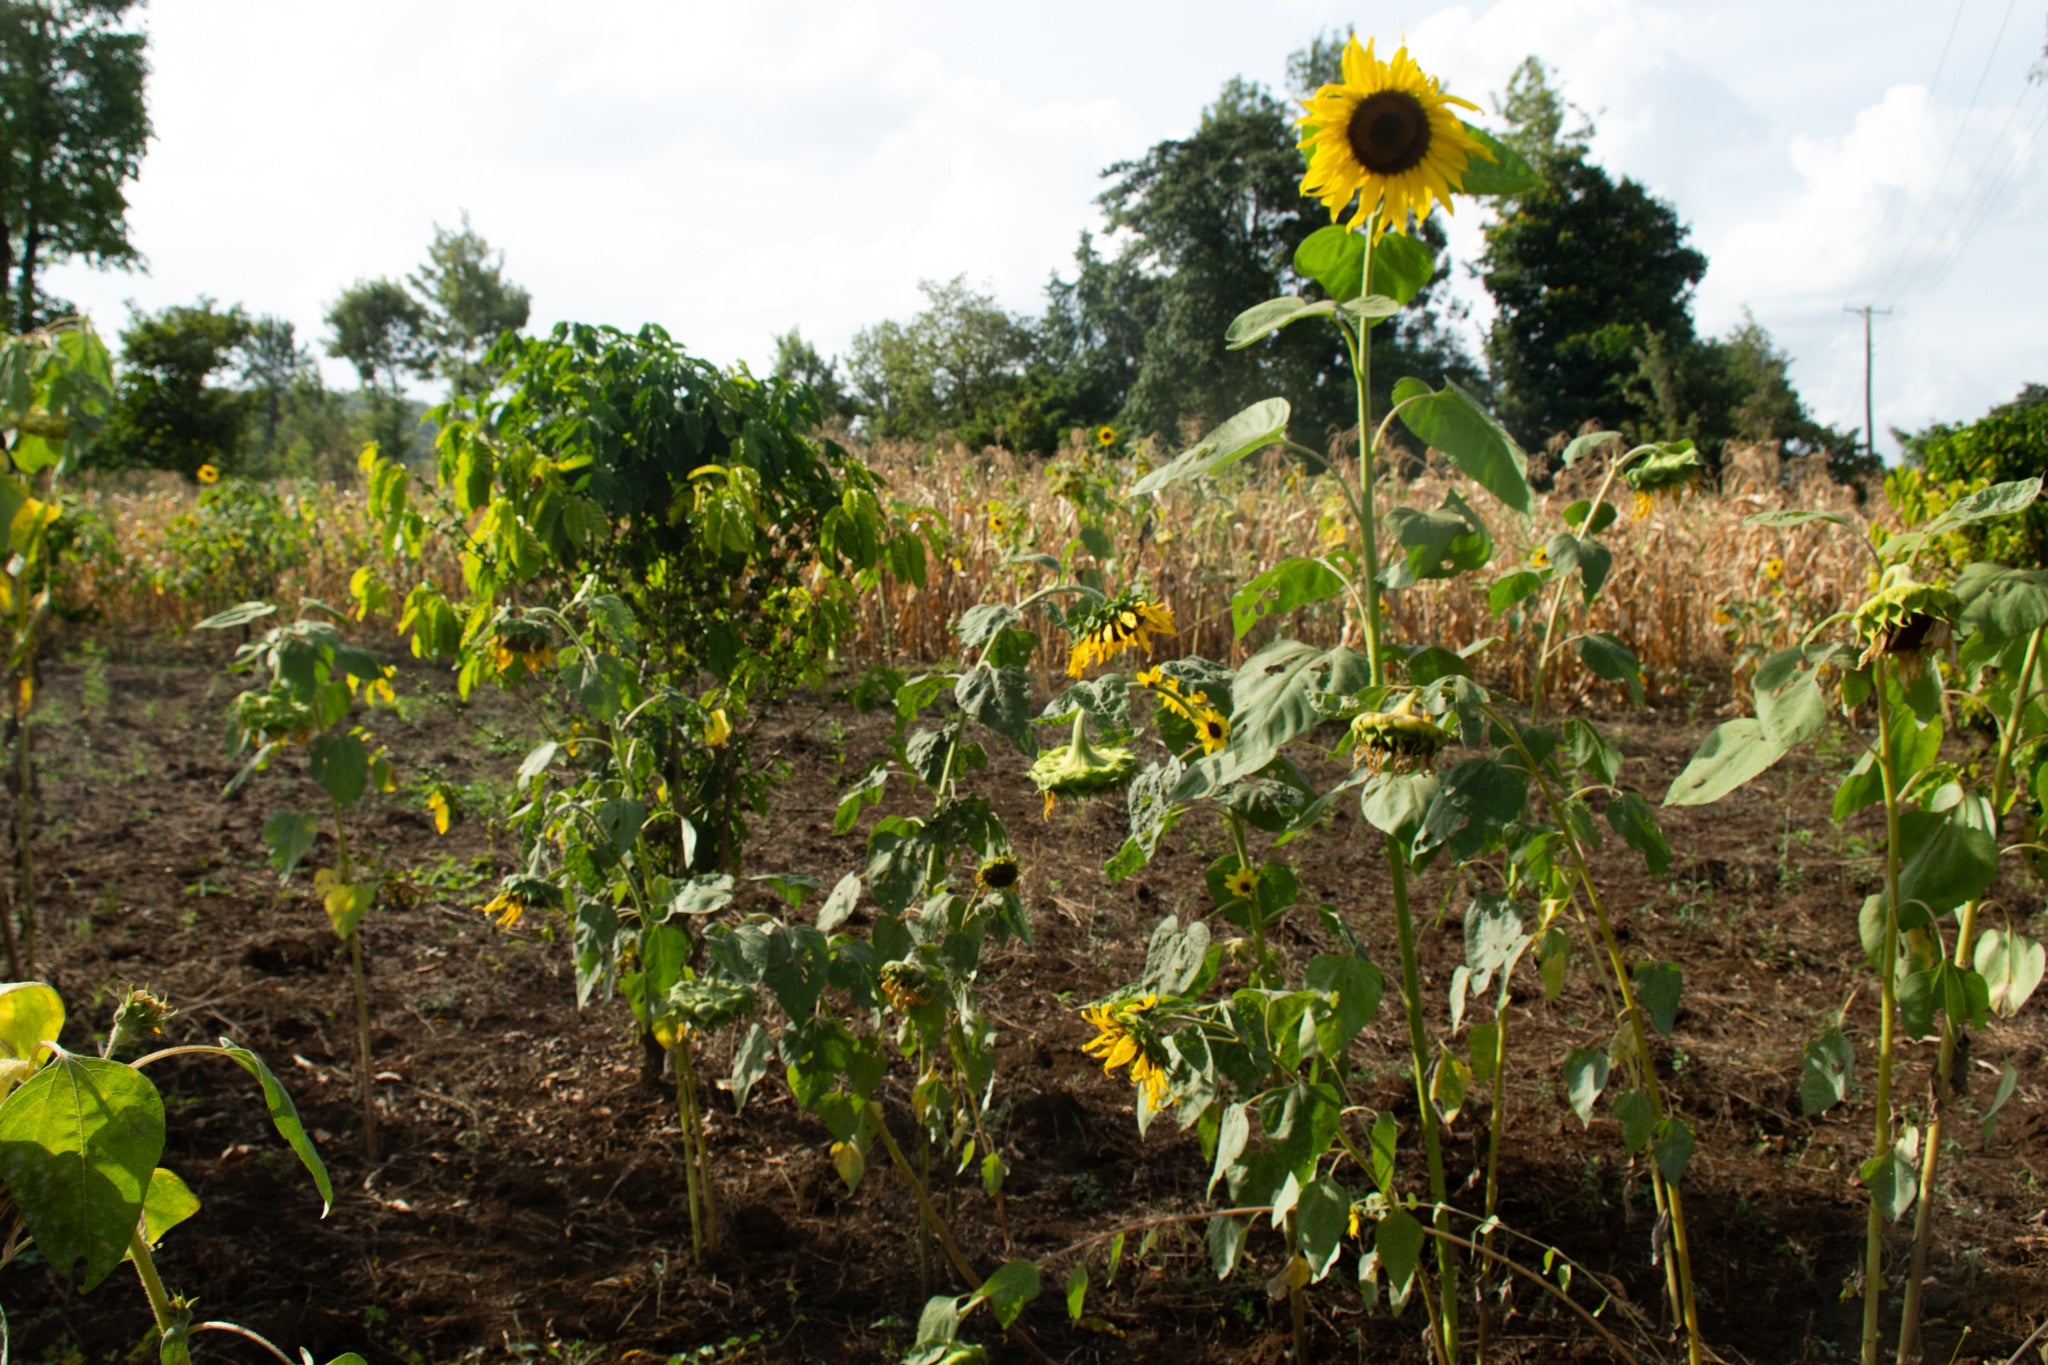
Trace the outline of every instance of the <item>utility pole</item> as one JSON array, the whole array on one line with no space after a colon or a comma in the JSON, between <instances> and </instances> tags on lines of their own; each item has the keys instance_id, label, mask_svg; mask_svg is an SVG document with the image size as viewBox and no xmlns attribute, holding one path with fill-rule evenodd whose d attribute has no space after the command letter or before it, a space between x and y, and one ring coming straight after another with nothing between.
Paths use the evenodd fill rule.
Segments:
<instances>
[{"instance_id":1,"label":"utility pole","mask_svg":"<svg viewBox=\"0 0 2048 1365\"><path fill-rule=\"evenodd\" d=\"M1866 437L1866 454L1874 463L1876 459L1874 447L1874 407L1872 393L1872 314L1888 315L1893 311L1889 308L1877 309L1868 304L1861 307L1845 306L1844 312L1860 313L1864 322Z\"/></svg>"}]
</instances>

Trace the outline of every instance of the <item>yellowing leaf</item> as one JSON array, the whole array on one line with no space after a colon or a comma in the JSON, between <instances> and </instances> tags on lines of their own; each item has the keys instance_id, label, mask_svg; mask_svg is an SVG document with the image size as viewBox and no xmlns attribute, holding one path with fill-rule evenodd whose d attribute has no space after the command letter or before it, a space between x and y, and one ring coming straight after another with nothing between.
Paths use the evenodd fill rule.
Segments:
<instances>
[{"instance_id":1,"label":"yellowing leaf","mask_svg":"<svg viewBox=\"0 0 2048 1365\"><path fill-rule=\"evenodd\" d=\"M428 803L437 833L444 836L448 833L451 823L451 811L449 802L445 792L437 788L429 796Z\"/></svg>"}]
</instances>

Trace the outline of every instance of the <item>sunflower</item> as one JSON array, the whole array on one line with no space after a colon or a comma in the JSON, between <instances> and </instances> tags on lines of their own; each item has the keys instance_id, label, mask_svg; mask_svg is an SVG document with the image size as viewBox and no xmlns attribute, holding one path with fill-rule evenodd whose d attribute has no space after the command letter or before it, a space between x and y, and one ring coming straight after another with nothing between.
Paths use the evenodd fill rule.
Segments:
<instances>
[{"instance_id":1,"label":"sunflower","mask_svg":"<svg viewBox=\"0 0 2048 1365\"><path fill-rule=\"evenodd\" d=\"M1242 866L1223 877L1223 884L1225 891L1236 900L1250 901L1255 895L1259 879L1257 870L1249 866Z\"/></svg>"},{"instance_id":2,"label":"sunflower","mask_svg":"<svg viewBox=\"0 0 2048 1365\"><path fill-rule=\"evenodd\" d=\"M1158 1047L1143 1016L1157 1006L1157 994L1147 994L1112 1003L1084 1007L1083 1018L1097 1029L1097 1036L1082 1045L1084 1053L1103 1060L1105 1075L1129 1063L1132 1079L1144 1093L1151 1109L1162 1108L1172 1096L1167 1071L1154 1054Z\"/></svg>"},{"instance_id":3,"label":"sunflower","mask_svg":"<svg viewBox=\"0 0 2048 1365\"><path fill-rule=\"evenodd\" d=\"M1455 105L1476 111L1477 105L1442 93L1439 81L1423 72L1401 46L1390 61L1377 60L1370 42L1361 49L1353 35L1343 51L1341 83L1324 85L1304 105L1308 113L1297 120L1305 134L1298 146L1309 154L1309 166L1300 186L1303 196L1321 199L1336 220L1356 195L1358 208L1349 226L1356 229L1380 210L1376 231L1404 230L1411 212L1419 223L1437 201L1450 213L1472 157L1495 159L1450 108Z\"/></svg>"},{"instance_id":4,"label":"sunflower","mask_svg":"<svg viewBox=\"0 0 2048 1365\"><path fill-rule=\"evenodd\" d=\"M933 984L928 974L910 961L896 961L885 965L880 972L880 987L883 995L891 1006L904 1013L928 1004L932 999Z\"/></svg>"},{"instance_id":5,"label":"sunflower","mask_svg":"<svg viewBox=\"0 0 2048 1365\"><path fill-rule=\"evenodd\" d=\"M1107 746L1097 750L1086 738L1087 712L1077 710L1069 745L1045 751L1032 765L1028 775L1045 797L1045 813L1048 819L1057 795L1083 795L1120 786L1130 778L1137 768L1136 758L1128 748Z\"/></svg>"},{"instance_id":6,"label":"sunflower","mask_svg":"<svg viewBox=\"0 0 2048 1365\"><path fill-rule=\"evenodd\" d=\"M710 710L706 718L703 729L704 742L709 748L722 749L727 745L734 730L726 713L722 708Z\"/></svg>"},{"instance_id":7,"label":"sunflower","mask_svg":"<svg viewBox=\"0 0 2048 1365\"><path fill-rule=\"evenodd\" d=\"M1205 754L1214 754L1223 749L1228 743L1230 728L1228 719L1215 709L1203 707L1198 709L1192 719Z\"/></svg>"},{"instance_id":8,"label":"sunflower","mask_svg":"<svg viewBox=\"0 0 2048 1365\"><path fill-rule=\"evenodd\" d=\"M1551 561L1546 547L1537 547L1532 554L1531 561L1535 568L1540 570L1550 566Z\"/></svg>"},{"instance_id":9,"label":"sunflower","mask_svg":"<svg viewBox=\"0 0 2048 1365\"><path fill-rule=\"evenodd\" d=\"M1109 425L1103 425L1098 428L1095 434L1096 444L1101 447L1113 446L1117 441L1117 433L1114 427Z\"/></svg>"},{"instance_id":10,"label":"sunflower","mask_svg":"<svg viewBox=\"0 0 2048 1365\"><path fill-rule=\"evenodd\" d=\"M986 891L1000 892L1016 886L1020 877L1019 864L1014 857L1005 854L990 858L981 864L976 873L976 884Z\"/></svg>"},{"instance_id":11,"label":"sunflower","mask_svg":"<svg viewBox=\"0 0 2048 1365\"><path fill-rule=\"evenodd\" d=\"M198 467L195 477L199 483L206 485L212 485L217 483L221 477L220 470L208 462Z\"/></svg>"},{"instance_id":12,"label":"sunflower","mask_svg":"<svg viewBox=\"0 0 2048 1365\"><path fill-rule=\"evenodd\" d=\"M1784 570L1784 564L1781 558L1773 557L1766 560L1762 567L1762 572L1767 579L1776 582L1782 578Z\"/></svg>"},{"instance_id":13,"label":"sunflower","mask_svg":"<svg viewBox=\"0 0 2048 1365\"><path fill-rule=\"evenodd\" d=\"M1350 730L1360 764L1379 771L1391 767L1398 771L1408 771L1425 767L1453 739L1449 731L1413 711L1415 695L1411 692L1393 710L1361 713L1352 720Z\"/></svg>"},{"instance_id":14,"label":"sunflower","mask_svg":"<svg viewBox=\"0 0 2048 1365\"><path fill-rule=\"evenodd\" d=\"M1068 626L1074 642L1067 671L1070 676L1081 677L1095 663L1106 663L1129 649L1149 649L1152 636L1172 636L1178 631L1171 609L1128 590L1099 605Z\"/></svg>"}]
</instances>

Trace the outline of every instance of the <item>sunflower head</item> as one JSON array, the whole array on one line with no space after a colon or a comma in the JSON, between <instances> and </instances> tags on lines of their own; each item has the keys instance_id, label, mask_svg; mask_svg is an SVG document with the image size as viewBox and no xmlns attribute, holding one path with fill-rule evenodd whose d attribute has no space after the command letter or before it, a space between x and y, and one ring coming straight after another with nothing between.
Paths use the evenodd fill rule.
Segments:
<instances>
[{"instance_id":1,"label":"sunflower head","mask_svg":"<svg viewBox=\"0 0 2048 1365\"><path fill-rule=\"evenodd\" d=\"M1878 591L1857 609L1852 619L1853 630L1866 644L1865 662L1883 654L1911 661L1946 642L1950 625L1960 613L1960 601L1948 590L1917 582L1897 567L1887 571Z\"/></svg>"},{"instance_id":2,"label":"sunflower head","mask_svg":"<svg viewBox=\"0 0 2048 1365\"><path fill-rule=\"evenodd\" d=\"M1450 743L1450 733L1425 717L1413 714L1405 704L1390 711L1366 712L1354 718L1351 725L1351 734L1360 763L1376 769L1391 767L1402 772L1427 767L1436 754Z\"/></svg>"},{"instance_id":3,"label":"sunflower head","mask_svg":"<svg viewBox=\"0 0 2048 1365\"><path fill-rule=\"evenodd\" d=\"M1667 494L1675 499L1700 479L1705 470L1698 454L1687 442L1677 446L1657 449L1639 462L1627 468L1625 476L1633 490L1640 496Z\"/></svg>"},{"instance_id":4,"label":"sunflower head","mask_svg":"<svg viewBox=\"0 0 2048 1365\"><path fill-rule=\"evenodd\" d=\"M1782 559L1774 556L1763 562L1762 571L1765 578L1773 582L1781 580L1784 572L1784 564Z\"/></svg>"},{"instance_id":5,"label":"sunflower head","mask_svg":"<svg viewBox=\"0 0 2048 1365\"><path fill-rule=\"evenodd\" d=\"M553 662L552 629L545 620L521 615L508 617L495 626L494 661L500 671L510 670L515 663L534 671Z\"/></svg>"},{"instance_id":6,"label":"sunflower head","mask_svg":"<svg viewBox=\"0 0 2048 1365\"><path fill-rule=\"evenodd\" d=\"M1096 430L1095 436L1096 444L1100 447L1109 447L1116 444L1118 437L1117 433L1113 426L1103 425Z\"/></svg>"},{"instance_id":7,"label":"sunflower head","mask_svg":"<svg viewBox=\"0 0 2048 1365\"><path fill-rule=\"evenodd\" d=\"M1230 729L1228 718L1213 708L1199 707L1191 718L1205 754L1215 754L1227 746Z\"/></svg>"},{"instance_id":8,"label":"sunflower head","mask_svg":"<svg viewBox=\"0 0 2048 1365\"><path fill-rule=\"evenodd\" d=\"M715 749L722 749L728 744L733 732L733 727L724 709L716 707L707 714L703 727L703 736L706 746Z\"/></svg>"},{"instance_id":9,"label":"sunflower head","mask_svg":"<svg viewBox=\"0 0 2048 1365\"><path fill-rule=\"evenodd\" d=\"M138 1049L148 1038L161 1034L164 1024L175 1012L164 997L157 995L142 987L130 987L121 1005L116 1009L107 1044L106 1057L117 1060L132 1049Z\"/></svg>"},{"instance_id":10,"label":"sunflower head","mask_svg":"<svg viewBox=\"0 0 2048 1365\"><path fill-rule=\"evenodd\" d=\"M1223 887L1229 895L1238 900L1249 901L1255 896L1259 879L1257 870L1249 866L1242 866L1223 877Z\"/></svg>"},{"instance_id":11,"label":"sunflower head","mask_svg":"<svg viewBox=\"0 0 2048 1365\"><path fill-rule=\"evenodd\" d=\"M528 910L538 907L552 907L558 903L559 893L553 885L541 879L522 874L513 874L503 879L498 894L481 909L481 913L495 920L500 929L512 929Z\"/></svg>"},{"instance_id":12,"label":"sunflower head","mask_svg":"<svg viewBox=\"0 0 2048 1365\"><path fill-rule=\"evenodd\" d=\"M1539 570L1550 567L1551 560L1546 547L1539 546L1531 553L1531 564Z\"/></svg>"},{"instance_id":13,"label":"sunflower head","mask_svg":"<svg viewBox=\"0 0 2048 1365\"><path fill-rule=\"evenodd\" d=\"M1449 212L1472 158L1495 159L1465 126L1451 106L1477 110L1475 105L1442 92L1439 81L1420 70L1403 45L1388 61L1379 60L1370 41L1362 48L1352 36L1343 52L1341 82L1322 86L1305 104L1300 145L1310 159L1301 186L1302 195L1319 199L1329 208L1334 222L1356 198L1357 208L1349 226L1356 228L1379 212L1377 230L1404 229L1411 214L1420 222L1438 202Z\"/></svg>"},{"instance_id":14,"label":"sunflower head","mask_svg":"<svg viewBox=\"0 0 2048 1365\"><path fill-rule=\"evenodd\" d=\"M930 1003L933 998L933 984L929 975L914 963L907 961L895 961L884 965L880 973L880 988L885 998L893 1008L905 1013Z\"/></svg>"},{"instance_id":15,"label":"sunflower head","mask_svg":"<svg viewBox=\"0 0 2048 1365\"><path fill-rule=\"evenodd\" d=\"M198 482L205 485L215 485L220 480L221 474L218 468L208 462L198 467L195 476Z\"/></svg>"},{"instance_id":16,"label":"sunflower head","mask_svg":"<svg viewBox=\"0 0 2048 1365\"><path fill-rule=\"evenodd\" d=\"M1083 1008L1083 1018L1097 1030L1097 1036L1083 1044L1083 1052L1102 1061L1105 1075L1128 1063L1133 1081L1138 1084L1151 1108L1160 1109L1171 1099L1171 1088L1164 1060L1165 1049L1150 1015L1158 1003L1158 995L1149 993L1096 1004Z\"/></svg>"},{"instance_id":17,"label":"sunflower head","mask_svg":"<svg viewBox=\"0 0 2048 1365\"><path fill-rule=\"evenodd\" d=\"M1020 867L1015 857L1007 855L998 855L983 862L977 870L976 884L984 890L998 893L1016 887L1020 878Z\"/></svg>"},{"instance_id":18,"label":"sunflower head","mask_svg":"<svg viewBox=\"0 0 2048 1365\"><path fill-rule=\"evenodd\" d=\"M1069 745L1043 753L1030 768L1030 777L1038 789L1047 796L1046 809L1050 814L1053 798L1058 795L1082 795L1118 787L1128 780L1137 769L1137 758L1127 747L1094 748L1086 737L1087 712L1079 711L1076 715Z\"/></svg>"},{"instance_id":19,"label":"sunflower head","mask_svg":"<svg viewBox=\"0 0 2048 1365\"><path fill-rule=\"evenodd\" d=\"M1129 588L1067 623L1073 643L1068 668L1069 676L1082 677L1094 663L1106 663L1129 649L1149 649L1153 636L1168 637L1178 632L1171 608L1153 602Z\"/></svg>"}]
</instances>

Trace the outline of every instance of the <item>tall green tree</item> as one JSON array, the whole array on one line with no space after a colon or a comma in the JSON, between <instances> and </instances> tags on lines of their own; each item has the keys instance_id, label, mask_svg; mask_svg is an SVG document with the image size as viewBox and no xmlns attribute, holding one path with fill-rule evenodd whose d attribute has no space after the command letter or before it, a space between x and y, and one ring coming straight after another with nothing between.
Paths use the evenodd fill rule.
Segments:
<instances>
[{"instance_id":1,"label":"tall green tree","mask_svg":"<svg viewBox=\"0 0 2048 1365\"><path fill-rule=\"evenodd\" d=\"M224 372L232 372L239 349L249 340L251 325L238 306L219 310L211 299L201 298L195 305L173 305L155 313L134 312L121 336L122 353L113 412L92 461L105 467L170 469L192 477L205 465L220 470L232 467L248 414L243 394L213 381Z\"/></svg>"},{"instance_id":2,"label":"tall green tree","mask_svg":"<svg viewBox=\"0 0 2048 1365\"><path fill-rule=\"evenodd\" d=\"M850 392L875 436L923 438L944 430L971 446L1006 439L1005 418L1034 355L1035 343L1029 325L1001 308L991 296L969 287L963 275L946 282L920 282L927 305L907 323L886 321L856 333L847 360Z\"/></svg>"},{"instance_id":3,"label":"tall green tree","mask_svg":"<svg viewBox=\"0 0 2048 1365\"><path fill-rule=\"evenodd\" d=\"M792 328L789 332L774 337L775 355L771 371L774 377L809 386L817 398L822 417L828 421L853 416L850 400L837 358L824 357L811 342L802 336L800 328Z\"/></svg>"},{"instance_id":4,"label":"tall green tree","mask_svg":"<svg viewBox=\"0 0 2048 1365\"><path fill-rule=\"evenodd\" d=\"M1550 86L1543 66L1532 58L1523 64L1498 104L1509 127L1502 139L1523 152L1543 175L1543 184L1517 197L1487 229L1481 277L1498 310L1486 346L1499 415L1526 445L1596 420L1642 436L1676 435L1660 428L1669 417L1644 390L1681 402L1678 380L1695 339L1691 293L1708 266L1673 209L1629 177L1617 181L1587 157L1590 126L1564 131L1564 104Z\"/></svg>"},{"instance_id":5,"label":"tall green tree","mask_svg":"<svg viewBox=\"0 0 2048 1365\"><path fill-rule=\"evenodd\" d=\"M355 368L370 408L373 434L388 457L402 460L409 450L411 425L404 384L408 376L429 380L437 371L429 311L399 283L383 278L357 282L342 293L326 314L331 333L326 345L329 354L346 360Z\"/></svg>"},{"instance_id":6,"label":"tall green tree","mask_svg":"<svg viewBox=\"0 0 2048 1365\"><path fill-rule=\"evenodd\" d=\"M502 252L495 252L473 228L464 210L459 231L436 226L427 261L408 281L426 310L424 329L434 371L451 384L453 396L468 396L490 391L501 375L485 361L491 348L503 334L522 332L530 318L530 293L505 277Z\"/></svg>"},{"instance_id":7,"label":"tall green tree","mask_svg":"<svg viewBox=\"0 0 2048 1365\"><path fill-rule=\"evenodd\" d=\"M0 300L13 331L27 331L66 309L41 291L40 270L53 262L79 258L97 265L131 266L140 259L128 236L126 186L137 175L150 131L144 96L147 69L144 34L122 27L135 0L0 0Z\"/></svg>"}]
</instances>

